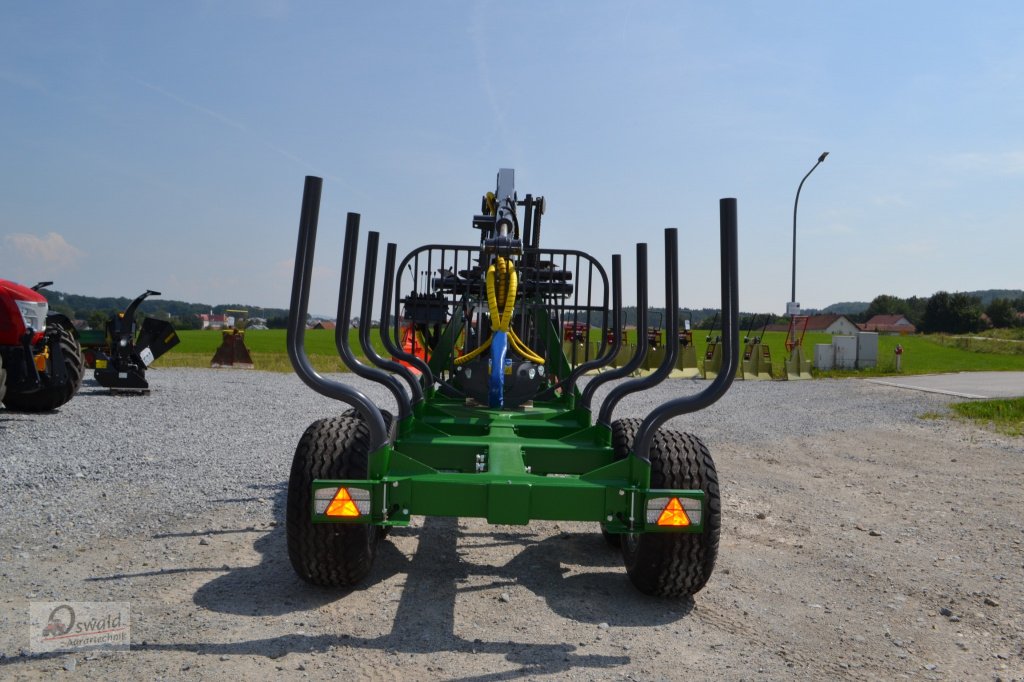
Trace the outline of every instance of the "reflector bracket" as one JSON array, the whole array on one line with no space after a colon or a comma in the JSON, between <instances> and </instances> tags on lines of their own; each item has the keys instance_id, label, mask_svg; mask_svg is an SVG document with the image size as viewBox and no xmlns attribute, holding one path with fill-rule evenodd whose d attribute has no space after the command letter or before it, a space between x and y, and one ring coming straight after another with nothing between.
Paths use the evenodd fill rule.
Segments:
<instances>
[{"instance_id":1,"label":"reflector bracket","mask_svg":"<svg viewBox=\"0 0 1024 682\"><path fill-rule=\"evenodd\" d=\"M330 517L357 518L361 515L368 515L370 511L371 494L369 489L342 486L337 488L329 487L316 489L314 493L314 513L325 515Z\"/></svg>"},{"instance_id":2,"label":"reflector bracket","mask_svg":"<svg viewBox=\"0 0 1024 682\"><path fill-rule=\"evenodd\" d=\"M676 527L699 526L702 522L702 502L698 499L679 497L659 496L646 500L646 520L647 524L665 527Z\"/></svg>"}]
</instances>

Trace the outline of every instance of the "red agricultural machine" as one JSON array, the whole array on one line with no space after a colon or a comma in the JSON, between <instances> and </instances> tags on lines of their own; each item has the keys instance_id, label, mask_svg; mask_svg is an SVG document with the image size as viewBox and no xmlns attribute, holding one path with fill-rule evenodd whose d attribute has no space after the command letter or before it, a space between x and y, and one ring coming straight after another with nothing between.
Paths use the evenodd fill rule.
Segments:
<instances>
[{"instance_id":1,"label":"red agricultural machine","mask_svg":"<svg viewBox=\"0 0 1024 682\"><path fill-rule=\"evenodd\" d=\"M0 400L8 409L29 412L42 412L54 410L69 401L79 389L83 377L84 361L76 330L67 316L49 311L48 300L38 291L53 282L41 282L30 288L8 280L0 279Z\"/></svg>"}]
</instances>

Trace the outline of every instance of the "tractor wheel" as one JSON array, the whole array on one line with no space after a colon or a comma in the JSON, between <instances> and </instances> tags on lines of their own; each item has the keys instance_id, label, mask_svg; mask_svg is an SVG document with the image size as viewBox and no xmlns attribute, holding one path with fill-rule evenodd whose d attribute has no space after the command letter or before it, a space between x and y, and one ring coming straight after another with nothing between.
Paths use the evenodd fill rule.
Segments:
<instances>
[{"instance_id":1,"label":"tractor wheel","mask_svg":"<svg viewBox=\"0 0 1024 682\"><path fill-rule=\"evenodd\" d=\"M697 533L653 533L625 534L621 536L621 548L627 572L632 582L640 591L654 596L673 597L689 597L701 590L712 574L718 553L721 518L721 506L717 474L711 455L702 441L694 435L671 429L660 429L655 435L650 453L652 488L699 489L706 494L706 513L703 532ZM619 457L627 455L639 427L639 420L621 420L613 424L613 444Z\"/></svg>"},{"instance_id":2,"label":"tractor wheel","mask_svg":"<svg viewBox=\"0 0 1024 682\"><path fill-rule=\"evenodd\" d=\"M47 385L31 393L8 392L2 401L9 409L28 412L44 412L53 410L67 403L79 390L84 375L84 359L79 342L70 329L59 326L60 333L58 342L64 359L64 368L67 379L64 383Z\"/></svg>"},{"instance_id":3,"label":"tractor wheel","mask_svg":"<svg viewBox=\"0 0 1024 682\"><path fill-rule=\"evenodd\" d=\"M311 517L313 507L311 484L316 479L364 479L367 475L369 448L369 430L358 416L343 415L314 422L301 437L294 456L289 481L286 514L287 538L289 557L295 571L303 580L319 586L342 587L354 585L367 575L375 557L377 545L382 535L379 527L373 525L324 523L313 524ZM391 416L385 413L385 420L390 430L392 421Z\"/></svg>"}]
</instances>

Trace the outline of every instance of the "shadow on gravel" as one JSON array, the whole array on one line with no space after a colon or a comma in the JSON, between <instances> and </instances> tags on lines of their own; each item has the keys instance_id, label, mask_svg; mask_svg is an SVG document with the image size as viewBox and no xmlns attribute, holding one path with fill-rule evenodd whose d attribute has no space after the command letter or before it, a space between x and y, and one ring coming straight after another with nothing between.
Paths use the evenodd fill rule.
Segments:
<instances>
[{"instance_id":1,"label":"shadow on gravel","mask_svg":"<svg viewBox=\"0 0 1024 682\"><path fill-rule=\"evenodd\" d=\"M7 409L3 407L0 413L0 430L5 430L8 428L4 423L18 421L20 422L35 421L32 417L26 415L31 413L24 413L5 410Z\"/></svg>"},{"instance_id":2,"label":"shadow on gravel","mask_svg":"<svg viewBox=\"0 0 1024 682\"><path fill-rule=\"evenodd\" d=\"M517 670L460 678L483 682L562 673L578 668L612 668L632 663L628 655L596 655L581 653L577 644L471 640L455 634L455 607L459 594L517 584L540 596L552 611L571 621L624 627L657 625L676 621L690 614L694 602L668 602L643 596L628 582L618 552L607 545L595 527L594 533L562 534L535 542L527 528L521 533L460 533L455 519L428 518L422 527L392 529L394 536L415 535L419 543L413 557L407 557L386 539L381 543L372 572L355 591L370 590L398 574L405 575L391 633L378 637L362 637L341 633L312 635L300 634L225 643L153 643L137 649L185 651L210 655L253 655L279 658L291 653L320 653L338 647L418 654L445 652L496 654L521 667ZM215 612L248 616L277 616L317 609L337 601L341 606L352 591L315 588L296 578L287 557L284 523L284 488L277 488L274 498L276 527L254 540L253 548L263 557L257 566L195 570L225 572L200 587L193 595L195 605ZM476 565L463 559L457 549L460 538L479 548L498 546L522 547L505 566ZM250 528L216 531L212 533L260 532Z\"/></svg>"}]
</instances>

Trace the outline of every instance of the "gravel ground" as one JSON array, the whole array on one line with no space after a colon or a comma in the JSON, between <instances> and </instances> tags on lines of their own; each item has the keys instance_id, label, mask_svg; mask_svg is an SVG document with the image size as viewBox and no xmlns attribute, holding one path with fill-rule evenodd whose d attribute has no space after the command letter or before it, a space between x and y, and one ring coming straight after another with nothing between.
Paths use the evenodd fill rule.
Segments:
<instances>
[{"instance_id":1,"label":"gravel ground","mask_svg":"<svg viewBox=\"0 0 1024 682\"><path fill-rule=\"evenodd\" d=\"M282 531L284 492L292 453L306 425L345 407L313 393L294 376L259 372L161 369L150 371L150 396L114 396L88 379L77 397L52 415L0 412L0 677L199 678L288 673L313 679L345 675L354 679L662 679L722 677L728 679L829 678L1024 679L1024 525L1024 444L950 418L920 418L944 412L951 398L849 380L798 382L737 382L720 403L673 424L702 436L715 456L723 486L723 528L720 564L707 588L688 603L649 599L633 591L616 555L587 524L535 523L527 527L489 526L480 520L423 519L390 535L365 586L348 593L317 591L297 581L288 564ZM27 650L29 601L129 601L132 609L132 652L33 656ZM673 380L622 401L616 416L643 416L654 404L707 385L700 381ZM387 408L387 391L353 377L345 377Z\"/></svg>"}]
</instances>

